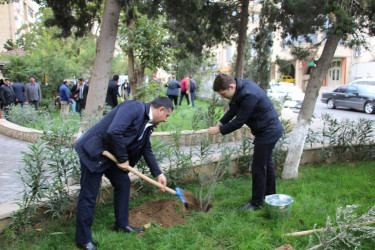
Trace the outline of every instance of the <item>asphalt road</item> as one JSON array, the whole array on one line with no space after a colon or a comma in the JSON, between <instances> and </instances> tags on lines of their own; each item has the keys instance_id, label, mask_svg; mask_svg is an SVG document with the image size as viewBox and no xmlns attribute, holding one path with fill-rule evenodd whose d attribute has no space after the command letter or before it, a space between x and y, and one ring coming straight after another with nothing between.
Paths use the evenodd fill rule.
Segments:
<instances>
[{"instance_id":1,"label":"asphalt road","mask_svg":"<svg viewBox=\"0 0 375 250\"><path fill-rule=\"evenodd\" d=\"M364 118L372 120L375 120L375 114L367 114L364 112L354 110L346 109L329 109L326 104L325 104L320 101L320 96L316 103L314 113L316 117L321 117L322 114L326 113L330 114L333 118L335 118L339 120L347 119L348 118L352 120L359 120L360 118Z\"/></svg>"}]
</instances>

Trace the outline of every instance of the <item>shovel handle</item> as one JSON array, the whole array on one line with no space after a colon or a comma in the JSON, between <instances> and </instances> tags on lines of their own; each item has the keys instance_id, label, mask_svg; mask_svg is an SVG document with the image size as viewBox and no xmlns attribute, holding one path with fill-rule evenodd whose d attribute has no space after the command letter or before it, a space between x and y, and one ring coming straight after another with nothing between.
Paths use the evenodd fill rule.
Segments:
<instances>
[{"instance_id":1,"label":"shovel handle","mask_svg":"<svg viewBox=\"0 0 375 250\"><path fill-rule=\"evenodd\" d=\"M130 166L128 166L127 169L130 172L136 175L146 181L160 188L163 188L164 186L160 183L152 179L136 170ZM120 164L114 155L109 152L105 150L104 150L102 154L114 162L118 165L120 165ZM176 191L168 187L164 187L166 188L164 189L168 192L174 195L176 194Z\"/></svg>"}]
</instances>

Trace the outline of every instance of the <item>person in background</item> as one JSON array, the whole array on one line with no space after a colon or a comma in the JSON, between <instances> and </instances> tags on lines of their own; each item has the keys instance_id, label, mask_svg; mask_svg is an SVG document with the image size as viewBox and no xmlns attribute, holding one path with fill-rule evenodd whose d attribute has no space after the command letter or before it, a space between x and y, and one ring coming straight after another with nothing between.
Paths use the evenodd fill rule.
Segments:
<instances>
[{"instance_id":1,"label":"person in background","mask_svg":"<svg viewBox=\"0 0 375 250\"><path fill-rule=\"evenodd\" d=\"M181 88L180 95L179 106L181 106L181 103L184 96L186 97L188 105L190 106L189 95L188 96L189 91L188 86L189 85L188 82L189 78L188 75L184 75L186 76L180 81Z\"/></svg>"},{"instance_id":2,"label":"person in background","mask_svg":"<svg viewBox=\"0 0 375 250\"><path fill-rule=\"evenodd\" d=\"M127 98L131 97L130 96L130 91L131 93L130 86L130 82L129 84L128 79L126 79L124 83L124 87L126 90L127 94Z\"/></svg>"},{"instance_id":3,"label":"person in background","mask_svg":"<svg viewBox=\"0 0 375 250\"><path fill-rule=\"evenodd\" d=\"M76 238L76 243L79 248L88 249L97 249L96 245L93 241L91 234L91 227L93 220L93 216L102 176L105 175L114 187L114 208L115 220L114 231L139 234L145 232L142 230L129 225L129 200L131 183L127 169L128 166L134 167L140 159L143 156L149 167L152 175L163 185L162 191L165 191L167 181L165 176L159 167L151 148L150 136L155 126L162 122L166 122L168 117L173 110L173 105L167 97L159 97L150 103L144 103L140 101L134 100L123 102L106 114L103 118L80 137L76 142L74 147L78 154L80 159L81 169L81 177L80 181L81 187L77 205ZM117 165L102 154L104 150L111 152L121 164Z\"/></svg>"},{"instance_id":4,"label":"person in background","mask_svg":"<svg viewBox=\"0 0 375 250\"><path fill-rule=\"evenodd\" d=\"M59 88L60 100L61 107L60 111L60 115L62 118L66 118L68 115L69 109L69 105L71 102L70 96L69 94L68 81L69 80L65 79L64 78L63 83Z\"/></svg>"},{"instance_id":5,"label":"person in background","mask_svg":"<svg viewBox=\"0 0 375 250\"><path fill-rule=\"evenodd\" d=\"M86 83L85 85L85 79L81 78L79 78L77 84L76 90L74 95L76 100L76 111L81 115L83 109L84 111L86 104L86 103L89 87Z\"/></svg>"},{"instance_id":6,"label":"person in background","mask_svg":"<svg viewBox=\"0 0 375 250\"><path fill-rule=\"evenodd\" d=\"M37 111L39 108L39 104L42 98L41 88L39 83L35 82L35 77L31 75L29 78L29 80L30 82L26 84L25 91L26 102L28 102L30 106L32 104Z\"/></svg>"},{"instance_id":7,"label":"person in background","mask_svg":"<svg viewBox=\"0 0 375 250\"><path fill-rule=\"evenodd\" d=\"M10 105L15 104L15 101L16 97L12 87L10 84L10 79L8 78L4 78L3 82L5 83L0 87L0 98L2 105L2 110L3 108L5 118L7 118L9 114L9 109Z\"/></svg>"},{"instance_id":8,"label":"person in background","mask_svg":"<svg viewBox=\"0 0 375 250\"><path fill-rule=\"evenodd\" d=\"M172 79L168 81L167 85L166 83L167 89L167 90L166 94L170 100L174 102L174 106L177 106L178 97L179 93L179 90L177 89L181 88L181 87L180 83L176 80L176 76L174 75L172 75Z\"/></svg>"},{"instance_id":9,"label":"person in background","mask_svg":"<svg viewBox=\"0 0 375 250\"><path fill-rule=\"evenodd\" d=\"M19 82L17 78L15 79L14 80L14 84L13 82L12 87L16 97L16 105L19 104L20 104L22 108L25 100L25 86L21 83Z\"/></svg>"},{"instance_id":10,"label":"person in background","mask_svg":"<svg viewBox=\"0 0 375 250\"><path fill-rule=\"evenodd\" d=\"M118 90L119 86L118 85L119 75L114 75L112 79L108 82L108 85L106 97L106 104L110 106L111 106L112 109L116 107L118 104L118 98L117 100L118 94Z\"/></svg>"},{"instance_id":11,"label":"person in background","mask_svg":"<svg viewBox=\"0 0 375 250\"><path fill-rule=\"evenodd\" d=\"M195 101L194 103L196 91L197 87L197 83L196 82L193 78L192 76L189 77L190 81L190 93L192 106L195 107Z\"/></svg>"},{"instance_id":12,"label":"person in background","mask_svg":"<svg viewBox=\"0 0 375 250\"><path fill-rule=\"evenodd\" d=\"M219 134L226 135L240 128L245 124L250 127L251 131L255 138L253 142L254 146L254 151L252 163L252 198L248 203L240 208L242 210L256 210L263 206L263 202L266 195L276 194L275 174L275 170L272 157L272 153L276 143L283 133L283 127L273 106L265 91L252 81L245 79L233 78L232 76L224 74L220 74L214 79L213 90L221 95L221 97L230 100L229 109L215 126L208 128L208 134Z\"/></svg>"},{"instance_id":13,"label":"person in background","mask_svg":"<svg viewBox=\"0 0 375 250\"><path fill-rule=\"evenodd\" d=\"M76 93L77 85L75 81L70 81L68 84L70 100L71 100L71 106L72 112L76 112L76 104L74 95L75 91Z\"/></svg>"}]
</instances>

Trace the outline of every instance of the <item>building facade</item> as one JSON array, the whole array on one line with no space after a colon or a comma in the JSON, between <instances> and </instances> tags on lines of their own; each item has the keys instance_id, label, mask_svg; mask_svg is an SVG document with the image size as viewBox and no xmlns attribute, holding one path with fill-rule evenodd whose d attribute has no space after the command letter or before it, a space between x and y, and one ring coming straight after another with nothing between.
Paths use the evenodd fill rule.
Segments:
<instances>
[{"instance_id":1,"label":"building facade","mask_svg":"<svg viewBox=\"0 0 375 250\"><path fill-rule=\"evenodd\" d=\"M8 4L0 4L0 14L1 18L0 27L0 52L5 52L4 45L8 39L13 39L11 40L16 41L20 35L16 32L25 24L30 23L34 23L36 18L35 15L38 9L38 5L30 0L19 0L17 1L13 1ZM29 30L25 29L25 30L21 32L26 32Z\"/></svg>"},{"instance_id":2,"label":"building facade","mask_svg":"<svg viewBox=\"0 0 375 250\"><path fill-rule=\"evenodd\" d=\"M333 88L338 85L343 84L347 84L356 79L368 77L375 77L373 70L375 67L375 38L369 36L367 39L366 50L363 45L355 48L349 48L340 43L337 48L327 74L321 85L329 88ZM314 63L320 56L322 52L323 46L320 47L314 57L309 60L303 61L298 60L291 54L291 50L286 44L279 33L275 32L274 37L271 59L270 72L270 79L278 82L281 77L279 67L276 63L277 56L290 62L294 67L291 71L291 75L295 80L295 84L300 87L303 91L305 90L309 79L311 70L314 68ZM218 67L218 71L223 72L228 72L231 67L234 63L232 60L236 52L236 44L233 43L229 45L221 45L213 50L216 57ZM259 17L262 5L257 1L250 1L249 8L249 21L248 34L252 34L253 30L259 26ZM315 34L314 41L322 41L322 34ZM295 42L301 47L310 45L300 40Z\"/></svg>"}]
</instances>

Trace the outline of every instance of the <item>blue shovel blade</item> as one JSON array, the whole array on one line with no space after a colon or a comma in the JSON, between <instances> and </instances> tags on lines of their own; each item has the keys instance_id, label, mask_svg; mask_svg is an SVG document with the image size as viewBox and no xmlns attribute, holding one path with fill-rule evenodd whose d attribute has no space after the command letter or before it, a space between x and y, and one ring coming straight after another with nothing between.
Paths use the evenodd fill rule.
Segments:
<instances>
[{"instance_id":1,"label":"blue shovel blade","mask_svg":"<svg viewBox=\"0 0 375 250\"><path fill-rule=\"evenodd\" d=\"M187 203L187 201L183 198L182 189L178 187L174 190L176 190L176 196L180 197L182 202L185 203Z\"/></svg>"}]
</instances>

